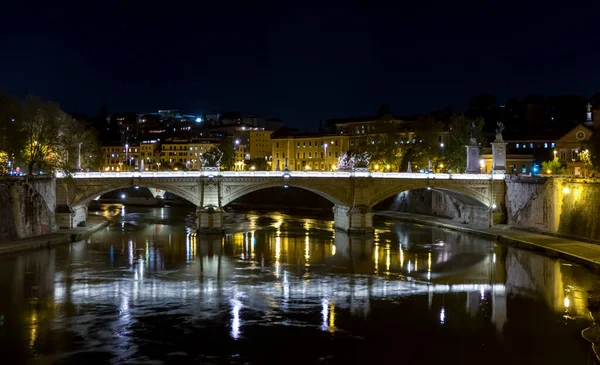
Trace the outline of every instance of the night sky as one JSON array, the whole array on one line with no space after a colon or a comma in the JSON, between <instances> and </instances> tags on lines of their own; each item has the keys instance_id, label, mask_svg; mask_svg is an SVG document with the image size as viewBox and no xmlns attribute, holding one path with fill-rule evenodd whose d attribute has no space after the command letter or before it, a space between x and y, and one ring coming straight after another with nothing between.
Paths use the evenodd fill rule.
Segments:
<instances>
[{"instance_id":1,"label":"night sky","mask_svg":"<svg viewBox=\"0 0 600 365\"><path fill-rule=\"evenodd\" d=\"M574 93L588 97L600 90L600 2L564 2L554 8L549 1L526 5L522 2L480 1L471 3L414 1L414 5L397 4L390 6L376 1L354 2L301 1L245 2L218 1L219 6L177 5L177 0L113 5L108 2L84 2L63 8L56 1L37 5L33 2L5 0L0 6L0 89L22 97L29 93L58 102L66 112L80 111L94 115L105 102L110 112L127 111L148 112L163 108L180 108L192 113L220 110L259 114L265 117L278 117L295 127L316 127L320 119L374 115L381 103L388 103L393 113L399 115L427 112L449 105L460 111L466 108L470 96L484 92L496 95L500 104L510 96L522 98L531 93L554 95Z\"/></svg>"}]
</instances>

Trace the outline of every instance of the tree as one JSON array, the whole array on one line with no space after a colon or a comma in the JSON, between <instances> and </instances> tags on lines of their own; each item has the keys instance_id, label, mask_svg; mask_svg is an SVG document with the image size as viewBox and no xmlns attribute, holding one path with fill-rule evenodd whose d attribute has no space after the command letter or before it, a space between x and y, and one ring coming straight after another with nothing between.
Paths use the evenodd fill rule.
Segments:
<instances>
[{"instance_id":1,"label":"tree","mask_svg":"<svg viewBox=\"0 0 600 365\"><path fill-rule=\"evenodd\" d=\"M69 117L55 104L50 102L45 102L36 97L27 97L22 105L22 114L20 122L21 131L25 136L26 139L23 151L23 155L28 168L28 175L33 174L36 164L39 169L46 167L53 169L60 159L59 139L63 138L65 131L65 126L68 122Z\"/></svg>"},{"instance_id":2,"label":"tree","mask_svg":"<svg viewBox=\"0 0 600 365\"><path fill-rule=\"evenodd\" d=\"M379 107L377 116L381 119L383 120L384 119L391 117L391 110L388 104L383 104Z\"/></svg>"},{"instance_id":3,"label":"tree","mask_svg":"<svg viewBox=\"0 0 600 365\"><path fill-rule=\"evenodd\" d=\"M374 133L362 136L356 140L355 147L349 152L356 153L366 152L371 156L370 163L370 169L386 171L399 171L405 150L404 145L400 143L401 139L396 124L391 121L385 120L381 120L373 124Z\"/></svg>"},{"instance_id":4,"label":"tree","mask_svg":"<svg viewBox=\"0 0 600 365\"><path fill-rule=\"evenodd\" d=\"M440 166L442 149L440 143L440 137L443 131L443 124L437 121L431 117L427 116L417 121L414 128L415 132L412 143L408 145L409 149L406 154L405 161L402 165L407 168L409 160L413 168L418 169L427 169L431 160L434 169Z\"/></svg>"},{"instance_id":5,"label":"tree","mask_svg":"<svg viewBox=\"0 0 600 365\"><path fill-rule=\"evenodd\" d=\"M263 157L257 157L259 158L254 158L249 160L245 160L245 170L267 171L269 168L268 161Z\"/></svg>"},{"instance_id":6,"label":"tree","mask_svg":"<svg viewBox=\"0 0 600 365\"><path fill-rule=\"evenodd\" d=\"M589 156L590 162L594 170L600 171L600 133L593 132L588 142Z\"/></svg>"},{"instance_id":7,"label":"tree","mask_svg":"<svg viewBox=\"0 0 600 365\"><path fill-rule=\"evenodd\" d=\"M554 157L554 159L549 161L546 161L542 162L542 171L544 174L551 175L564 175L565 173L565 169L563 165L559 161L558 157Z\"/></svg>"},{"instance_id":8,"label":"tree","mask_svg":"<svg viewBox=\"0 0 600 365\"><path fill-rule=\"evenodd\" d=\"M219 150L223 153L222 158L220 164L221 170L233 170L235 166L235 140L230 136L223 138L218 146Z\"/></svg>"},{"instance_id":9,"label":"tree","mask_svg":"<svg viewBox=\"0 0 600 365\"><path fill-rule=\"evenodd\" d=\"M0 93L0 152L6 157L0 162L0 166L4 166L4 169L8 170L18 165L21 155L22 148L25 142L24 134L20 133L21 107L20 102L17 98L7 94Z\"/></svg>"},{"instance_id":10,"label":"tree","mask_svg":"<svg viewBox=\"0 0 600 365\"><path fill-rule=\"evenodd\" d=\"M484 139L482 131L485 121L481 118L470 119L462 115L452 117L448 130L448 140L443 149L443 159L444 169L451 170L457 172L464 172L466 168L467 157L466 146L470 143L471 133L479 145L483 145ZM471 128L474 122L475 128Z\"/></svg>"}]
</instances>

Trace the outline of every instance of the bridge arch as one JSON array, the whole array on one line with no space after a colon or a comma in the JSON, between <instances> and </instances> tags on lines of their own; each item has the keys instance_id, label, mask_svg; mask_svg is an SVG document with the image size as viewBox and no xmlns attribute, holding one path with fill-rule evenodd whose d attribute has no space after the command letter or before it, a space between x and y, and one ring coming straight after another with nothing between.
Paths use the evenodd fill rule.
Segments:
<instances>
[{"instance_id":1,"label":"bridge arch","mask_svg":"<svg viewBox=\"0 0 600 365\"><path fill-rule=\"evenodd\" d=\"M429 189L443 193L464 204L485 207L489 207L493 204L502 202L494 202L496 194L493 183L483 182L487 186L483 186L481 181L476 185L472 185L462 180L455 182L451 180L438 180L416 179L411 181L394 182L388 186L384 187L373 193L369 205L374 206L382 202L387 199L407 191L425 189Z\"/></svg>"},{"instance_id":2,"label":"bridge arch","mask_svg":"<svg viewBox=\"0 0 600 365\"><path fill-rule=\"evenodd\" d=\"M312 181L308 182L298 179L293 179L286 184L280 181L274 181L270 180L258 183L245 185L225 184L221 202L223 207L243 196L261 190L276 187L282 187L287 186L304 190L309 191L326 199L336 205L341 205L346 206L351 204L350 200L345 189L329 184L319 184Z\"/></svg>"},{"instance_id":3,"label":"bridge arch","mask_svg":"<svg viewBox=\"0 0 600 365\"><path fill-rule=\"evenodd\" d=\"M197 193L194 193L192 189L188 186L179 186L176 184L171 184L154 181L142 180L138 181L133 179L119 179L111 180L103 179L98 182L89 180L84 183L76 181L73 197L70 201L70 206L75 207L88 204L98 196L117 190L134 187L136 186L164 190L176 195L184 199L197 206L201 203Z\"/></svg>"}]
</instances>

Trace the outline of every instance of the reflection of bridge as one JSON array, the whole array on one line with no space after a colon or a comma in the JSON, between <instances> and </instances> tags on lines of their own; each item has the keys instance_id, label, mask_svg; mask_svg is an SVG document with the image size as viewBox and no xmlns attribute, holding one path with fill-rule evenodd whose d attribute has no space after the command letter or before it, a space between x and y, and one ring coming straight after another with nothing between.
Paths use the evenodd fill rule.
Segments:
<instances>
[{"instance_id":1,"label":"reflection of bridge","mask_svg":"<svg viewBox=\"0 0 600 365\"><path fill-rule=\"evenodd\" d=\"M116 173L76 173L73 179L61 179L57 184L57 201L58 211L68 212L64 217L58 216L61 226L76 224L86 218L86 206L92 199L111 191L136 186L166 190L189 201L198 207L198 229L222 230L223 207L238 198L249 193L270 187L297 187L313 192L324 197L334 203L334 218L336 228L351 232L373 232L372 208L378 203L401 192L416 189L430 189L446 193L451 192L455 198L473 202L494 212L489 217L496 220L502 219L502 208L494 209L496 205L503 206L505 190L504 174L427 174L405 173L336 172L259 171L252 172L233 172L205 171L201 172L144 172Z\"/></svg>"}]
</instances>

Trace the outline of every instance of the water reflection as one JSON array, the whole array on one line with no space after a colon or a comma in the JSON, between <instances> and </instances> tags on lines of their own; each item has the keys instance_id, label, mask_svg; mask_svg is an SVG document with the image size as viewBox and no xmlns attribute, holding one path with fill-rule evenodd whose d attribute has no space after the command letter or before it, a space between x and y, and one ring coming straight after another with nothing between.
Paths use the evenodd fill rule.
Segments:
<instances>
[{"instance_id":1,"label":"water reflection","mask_svg":"<svg viewBox=\"0 0 600 365\"><path fill-rule=\"evenodd\" d=\"M373 238L356 237L328 230L329 222L291 217L278 212L272 216L249 215L252 228L223 236L198 235L181 225L146 223L142 213L127 209L142 218L123 217L124 225L119 223L92 236L88 241L44 251L0 259L0 291L9 295L0 298L0 311L4 319L0 328L0 350L23 360L34 359L41 363L75 352L102 352L115 363L122 361L164 360L156 349L197 356L229 354L243 350L251 360L267 345L260 344L265 336L278 343L292 334L308 338L315 348L328 348L329 339L321 339L317 333L330 335L343 344L363 337L360 348L388 340L384 335L398 330L426 334L442 348L475 334L497 358L517 363L536 354L552 361L586 357L574 338L567 341L563 336L542 339L552 346L541 356L534 346L517 350L521 357L509 358L504 342L516 344L544 333L578 332L585 327L587 291L595 286L598 278L583 269L520 250L498 246L489 241L442 230L397 223L380 227ZM195 347L183 340L178 344L172 341L183 332L212 346ZM324 351L337 359L347 356L334 346ZM419 336L404 339L404 346L418 347ZM321 350L293 356L322 356ZM251 342L252 349L231 345ZM243 219L230 216L236 226Z\"/></svg>"}]
</instances>

